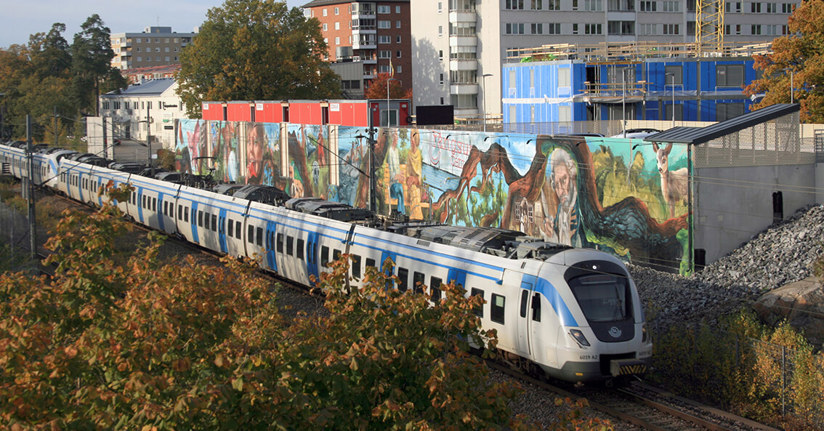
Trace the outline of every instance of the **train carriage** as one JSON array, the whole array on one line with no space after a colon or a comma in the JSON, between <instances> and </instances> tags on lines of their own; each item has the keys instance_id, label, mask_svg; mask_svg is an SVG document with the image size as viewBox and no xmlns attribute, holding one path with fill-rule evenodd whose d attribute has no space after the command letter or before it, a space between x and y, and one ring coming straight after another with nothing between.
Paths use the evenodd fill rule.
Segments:
<instances>
[{"instance_id":1,"label":"train carriage","mask_svg":"<svg viewBox=\"0 0 824 431\"><path fill-rule=\"evenodd\" d=\"M310 279L330 270L326 264L346 254L351 257L347 288L360 288L367 267L381 268L388 258L397 281L392 287L412 293L427 290L434 303L438 302L442 283L453 282L463 287L468 295L482 296L484 304L476 310L484 329L497 331L499 349L528 367L570 381L594 381L643 372L652 352L652 343L646 332L642 306L635 286L624 264L617 257L594 250L573 248L528 237L519 232L500 229L461 227L402 222L386 225L376 224L363 210L313 198L292 199L281 206L244 199L80 163L63 158L56 162L58 169L55 182L48 181L49 163L45 156L35 168L46 184L81 202L100 206L104 198L97 193L101 186L129 183L135 190L127 201L116 203L128 216L145 225L183 238L208 249L237 256L259 259L263 267L295 282L310 285ZM22 178L27 171L24 151L0 145L0 157L14 175Z\"/></svg>"}]
</instances>

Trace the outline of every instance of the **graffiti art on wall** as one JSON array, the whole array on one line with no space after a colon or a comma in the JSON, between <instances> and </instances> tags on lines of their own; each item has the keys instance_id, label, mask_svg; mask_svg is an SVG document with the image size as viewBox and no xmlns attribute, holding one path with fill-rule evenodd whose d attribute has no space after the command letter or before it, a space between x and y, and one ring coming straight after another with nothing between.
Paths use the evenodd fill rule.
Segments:
<instances>
[{"instance_id":1,"label":"graffiti art on wall","mask_svg":"<svg viewBox=\"0 0 824 431\"><path fill-rule=\"evenodd\" d=\"M285 183L281 167L281 158L280 129L279 124L271 123L247 123L246 127L245 172L246 184L261 184L283 188Z\"/></svg>"},{"instance_id":2,"label":"graffiti art on wall","mask_svg":"<svg viewBox=\"0 0 824 431\"><path fill-rule=\"evenodd\" d=\"M689 208L686 201L689 174L685 146L657 145L636 140L508 134L397 128L380 128L369 137L363 128L337 127L333 143L328 126L288 124L285 129L287 146L281 147L280 124L208 122L192 120L181 123L177 146L180 168L195 170L193 154L214 156L215 177L224 181L275 185L294 197L311 196L334 200L359 207L370 206L370 150L374 159L375 199L378 213L464 226L486 226L517 230L547 241L574 246L593 247L613 252L630 260L688 272Z\"/></svg>"},{"instance_id":3,"label":"graffiti art on wall","mask_svg":"<svg viewBox=\"0 0 824 431\"><path fill-rule=\"evenodd\" d=\"M202 170L206 169L202 156L206 156L208 151L207 142L206 121L193 119L191 120L188 119L179 121L178 134L175 149L175 157L176 169L180 172L186 172L196 174L200 174Z\"/></svg>"}]
</instances>

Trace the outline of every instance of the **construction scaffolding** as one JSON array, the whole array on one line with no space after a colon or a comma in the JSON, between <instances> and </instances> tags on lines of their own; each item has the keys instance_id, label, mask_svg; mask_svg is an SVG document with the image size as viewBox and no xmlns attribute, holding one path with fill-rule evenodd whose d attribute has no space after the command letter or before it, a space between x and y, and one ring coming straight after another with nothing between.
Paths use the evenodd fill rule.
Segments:
<instances>
[{"instance_id":1,"label":"construction scaffolding","mask_svg":"<svg viewBox=\"0 0 824 431\"><path fill-rule=\"evenodd\" d=\"M724 57L751 57L757 55L763 55L772 53L772 42L737 42L725 43L723 39L719 42L714 42L717 49L710 53L697 42L685 43L638 42L604 42L596 44L548 44L530 48L515 48L507 50L507 62L530 62L564 60L582 60L592 64L603 63L625 63L640 62L652 58L694 58L703 56Z\"/></svg>"},{"instance_id":2,"label":"construction scaffolding","mask_svg":"<svg viewBox=\"0 0 824 431\"><path fill-rule=\"evenodd\" d=\"M698 0L696 14L696 37L697 53L698 57L719 55L723 53L724 43L724 24L725 2L721 0Z\"/></svg>"}]
</instances>

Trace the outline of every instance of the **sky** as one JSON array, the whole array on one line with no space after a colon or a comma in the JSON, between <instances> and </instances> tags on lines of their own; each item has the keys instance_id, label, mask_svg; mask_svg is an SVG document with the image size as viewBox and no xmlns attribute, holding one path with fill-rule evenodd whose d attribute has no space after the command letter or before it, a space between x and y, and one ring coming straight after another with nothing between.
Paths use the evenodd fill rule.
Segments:
<instances>
[{"instance_id":1,"label":"sky","mask_svg":"<svg viewBox=\"0 0 824 431\"><path fill-rule=\"evenodd\" d=\"M71 44L74 34L79 32L82 24L92 14L97 13L112 33L141 32L148 26L157 26L172 27L173 31L181 33L191 32L204 21L209 8L222 6L223 0L46 0L0 0L0 48L7 48L13 44L27 44L30 35L39 32L48 32L55 22L65 23L66 27L63 37ZM286 0L289 7L298 7L309 2L309 0Z\"/></svg>"}]
</instances>

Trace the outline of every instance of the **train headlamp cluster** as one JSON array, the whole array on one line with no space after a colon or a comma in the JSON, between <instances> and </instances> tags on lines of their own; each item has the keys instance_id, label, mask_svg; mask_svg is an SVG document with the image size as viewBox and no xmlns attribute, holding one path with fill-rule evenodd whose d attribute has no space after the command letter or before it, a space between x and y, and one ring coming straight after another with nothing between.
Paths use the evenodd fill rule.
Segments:
<instances>
[{"instance_id":1,"label":"train headlamp cluster","mask_svg":"<svg viewBox=\"0 0 824 431\"><path fill-rule=\"evenodd\" d=\"M647 329L646 323L642 323L642 342L645 343L651 342L651 338L649 333Z\"/></svg>"},{"instance_id":2,"label":"train headlamp cluster","mask_svg":"<svg viewBox=\"0 0 824 431\"><path fill-rule=\"evenodd\" d=\"M570 329L569 331L569 335L578 343L580 347L588 347L591 345L590 344L584 335L580 330L576 329Z\"/></svg>"}]
</instances>

